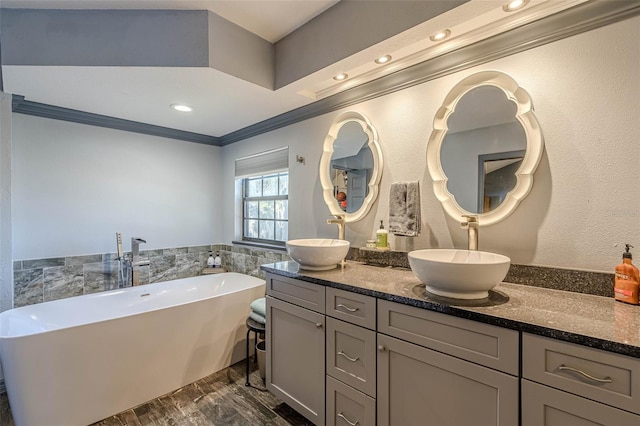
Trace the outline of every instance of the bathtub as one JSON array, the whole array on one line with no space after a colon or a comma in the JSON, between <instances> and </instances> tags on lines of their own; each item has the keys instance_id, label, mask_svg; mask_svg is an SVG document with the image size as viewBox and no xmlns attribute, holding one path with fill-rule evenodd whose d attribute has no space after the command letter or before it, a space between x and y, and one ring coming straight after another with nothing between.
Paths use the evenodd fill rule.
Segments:
<instances>
[{"instance_id":1,"label":"bathtub","mask_svg":"<svg viewBox=\"0 0 640 426\"><path fill-rule=\"evenodd\" d=\"M236 273L224 273L177 280L87 295L8 310L0 314L0 356L11 409L17 426L61 426L86 425L146 402L222 369L245 358L246 319L250 312L250 303L265 294L265 280Z\"/></svg>"}]
</instances>

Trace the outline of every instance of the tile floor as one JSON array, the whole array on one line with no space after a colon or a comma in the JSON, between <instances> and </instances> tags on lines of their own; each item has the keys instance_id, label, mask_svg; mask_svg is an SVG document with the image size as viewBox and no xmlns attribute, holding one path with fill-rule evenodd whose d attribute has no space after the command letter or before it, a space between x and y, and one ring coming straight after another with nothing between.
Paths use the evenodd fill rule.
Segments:
<instances>
[{"instance_id":1,"label":"tile floor","mask_svg":"<svg viewBox=\"0 0 640 426\"><path fill-rule=\"evenodd\" d=\"M245 426L269 425L278 426L306 426L312 424L265 389L255 365L250 377L251 387L245 387L245 365L242 361L230 367L147 403L96 423L90 426L182 426L195 425L210 426L214 425ZM15 426L9 408L6 392L0 396L0 426Z\"/></svg>"}]
</instances>

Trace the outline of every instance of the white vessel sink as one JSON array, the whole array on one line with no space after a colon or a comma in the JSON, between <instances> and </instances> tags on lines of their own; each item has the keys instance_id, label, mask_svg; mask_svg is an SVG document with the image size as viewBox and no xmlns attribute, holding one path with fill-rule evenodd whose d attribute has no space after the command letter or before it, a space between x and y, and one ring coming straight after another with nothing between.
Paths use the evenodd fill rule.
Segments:
<instances>
[{"instance_id":1,"label":"white vessel sink","mask_svg":"<svg viewBox=\"0 0 640 426\"><path fill-rule=\"evenodd\" d=\"M488 292L504 279L510 267L510 257L488 252L451 249L428 249L412 251L408 255L410 266L414 273L426 286L427 292L446 297L462 299L480 299L488 297Z\"/></svg>"},{"instance_id":2,"label":"white vessel sink","mask_svg":"<svg viewBox=\"0 0 640 426\"><path fill-rule=\"evenodd\" d=\"M301 269L317 271L334 269L347 255L350 245L349 241L334 239L298 239L296 240L290 240L286 243L288 254L295 262L299 264Z\"/></svg>"}]
</instances>

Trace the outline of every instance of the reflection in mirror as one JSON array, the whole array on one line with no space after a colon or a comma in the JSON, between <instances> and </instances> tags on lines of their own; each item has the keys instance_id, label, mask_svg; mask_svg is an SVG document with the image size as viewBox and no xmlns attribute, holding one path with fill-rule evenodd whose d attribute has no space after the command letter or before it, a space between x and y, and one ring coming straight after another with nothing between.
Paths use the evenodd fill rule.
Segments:
<instances>
[{"instance_id":1,"label":"reflection in mirror","mask_svg":"<svg viewBox=\"0 0 640 426\"><path fill-rule=\"evenodd\" d=\"M370 209L377 196L378 186L381 177L382 163L382 157L375 130L365 116L352 111L341 114L332 125L325 140L323 154L321 160L319 173L323 189L324 200L333 215L340 214L345 215L345 222L353 222L362 219Z\"/></svg>"},{"instance_id":2,"label":"reflection in mirror","mask_svg":"<svg viewBox=\"0 0 640 426\"><path fill-rule=\"evenodd\" d=\"M479 214L479 225L489 225L502 220L514 211L521 199L529 193L533 184L533 174L542 156L543 144L541 132L533 111L530 96L509 75L496 71L486 71L469 76L456 85L445 99L434 120L434 128L427 147L427 159L429 171L434 182L434 192L450 216L461 221L464 214Z\"/></svg>"},{"instance_id":3,"label":"reflection in mirror","mask_svg":"<svg viewBox=\"0 0 640 426\"><path fill-rule=\"evenodd\" d=\"M471 213L480 213L487 212L498 207L515 185L515 173L518 167L505 162L498 163L498 160L508 161L507 151L519 151L522 160L526 146L526 136L522 127L516 119L517 105L509 100L501 89L493 86L480 86L466 93L458 102L454 111L449 117L447 124L448 130L441 147L441 159L443 170L448 179L446 188L454 197L461 208ZM491 175L488 181L494 187L487 190L492 194L485 200L486 166L491 167ZM512 174L505 173L509 170Z\"/></svg>"},{"instance_id":4,"label":"reflection in mirror","mask_svg":"<svg viewBox=\"0 0 640 426\"><path fill-rule=\"evenodd\" d=\"M507 194L516 186L516 173L521 165L526 150L520 150L509 152L500 152L488 154L483 154L478 156L478 193L477 213L486 213L496 208L503 202Z\"/></svg>"},{"instance_id":5,"label":"reflection in mirror","mask_svg":"<svg viewBox=\"0 0 640 426\"><path fill-rule=\"evenodd\" d=\"M368 192L367 183L373 174L373 156L368 144L369 138L356 121L350 121L342 126L333 145L334 150L331 162L331 173L334 190L334 195L341 209L346 212L353 213L361 207Z\"/></svg>"}]
</instances>

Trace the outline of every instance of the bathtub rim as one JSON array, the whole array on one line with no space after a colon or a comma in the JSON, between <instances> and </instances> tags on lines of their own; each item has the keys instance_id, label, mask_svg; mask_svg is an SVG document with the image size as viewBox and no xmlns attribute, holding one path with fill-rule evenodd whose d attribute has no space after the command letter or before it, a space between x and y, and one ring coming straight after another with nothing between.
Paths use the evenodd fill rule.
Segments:
<instances>
[{"instance_id":1,"label":"bathtub rim","mask_svg":"<svg viewBox=\"0 0 640 426\"><path fill-rule=\"evenodd\" d=\"M203 297L169 305L140 311L118 316L113 316L96 321L79 323L71 325L44 330L36 330L33 332L16 335L2 335L2 327L0 326L0 354L2 351L2 341L8 341L16 339L27 338L36 335L55 332L87 326L98 323L116 320L122 318L134 317L148 313L199 302L213 298L248 290L262 286L266 286L266 280L246 274L234 272L226 272L214 275L201 275L197 276L146 284L133 287L129 287L121 288L54 300L20 307L10 309L0 313L0 324L6 313L14 314L18 310L26 310L45 304L60 304L68 302L72 299L77 300L81 298L103 297L114 294L125 293L139 291L155 284L162 284L177 281L200 279L206 277L210 279L229 275L247 277L257 280L255 284L243 288L230 290L222 294L219 294L208 297Z\"/></svg>"}]
</instances>

